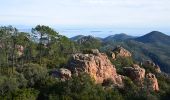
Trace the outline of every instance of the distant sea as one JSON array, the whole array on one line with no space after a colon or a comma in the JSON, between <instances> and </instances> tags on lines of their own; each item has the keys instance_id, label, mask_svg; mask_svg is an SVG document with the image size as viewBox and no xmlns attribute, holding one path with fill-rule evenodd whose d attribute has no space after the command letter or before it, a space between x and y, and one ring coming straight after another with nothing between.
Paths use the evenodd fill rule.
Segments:
<instances>
[{"instance_id":1,"label":"distant sea","mask_svg":"<svg viewBox=\"0 0 170 100\"><path fill-rule=\"evenodd\" d=\"M69 29L70 28L65 29L67 28L60 28L55 30L58 32L59 32L59 34L66 36L70 38L78 35L86 35L84 36L90 35L95 37L99 37L103 38L108 36L111 35L117 34L124 33L128 35L135 36L141 36L148 33L152 31L158 31L162 32L166 34L170 34L170 32L166 30L162 29L161 30L157 29L134 29L136 28L132 29L123 29L119 28L121 29L115 28L116 29L108 28L81 28L77 29L73 28ZM18 27L19 31L31 33L31 28L26 28L28 29L24 28L20 29Z\"/></svg>"},{"instance_id":2,"label":"distant sea","mask_svg":"<svg viewBox=\"0 0 170 100\"><path fill-rule=\"evenodd\" d=\"M103 30L89 29L59 29L61 30L55 30L60 33L59 34L69 37L69 38L74 36L81 35L91 35L97 37L107 37L107 36L115 34L116 33L111 30ZM24 32L26 32L31 33L31 29L19 29L19 31Z\"/></svg>"}]
</instances>

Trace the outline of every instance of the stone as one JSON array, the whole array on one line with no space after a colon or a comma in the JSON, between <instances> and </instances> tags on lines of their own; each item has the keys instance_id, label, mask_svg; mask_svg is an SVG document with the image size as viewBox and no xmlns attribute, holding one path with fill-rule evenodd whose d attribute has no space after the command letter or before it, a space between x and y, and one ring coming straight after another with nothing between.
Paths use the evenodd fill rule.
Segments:
<instances>
[{"instance_id":1,"label":"stone","mask_svg":"<svg viewBox=\"0 0 170 100\"><path fill-rule=\"evenodd\" d=\"M123 76L117 74L115 66L113 65L112 64L108 58L106 54L97 52L99 54L95 55L97 54L83 54L79 53L75 54L72 55L72 59L69 64L70 70L72 70L75 74L75 72L77 73L81 72L85 72L89 74L93 79L94 77L94 79L97 84L101 84L105 81L103 80L111 79L113 81L114 85L118 86L119 87L123 87L123 82L122 78Z\"/></svg>"},{"instance_id":2,"label":"stone","mask_svg":"<svg viewBox=\"0 0 170 100\"><path fill-rule=\"evenodd\" d=\"M147 82L147 88L152 91L159 91L159 86L157 80L157 79L154 74L150 73L149 72L146 76Z\"/></svg>"},{"instance_id":3,"label":"stone","mask_svg":"<svg viewBox=\"0 0 170 100\"><path fill-rule=\"evenodd\" d=\"M51 73L51 75L62 80L63 81L70 79L72 75L70 70L63 68L58 69L60 70L53 70Z\"/></svg>"},{"instance_id":4,"label":"stone","mask_svg":"<svg viewBox=\"0 0 170 100\"><path fill-rule=\"evenodd\" d=\"M117 58L118 57L131 57L132 55L129 51L120 46L118 46L112 51L115 52Z\"/></svg>"},{"instance_id":5,"label":"stone","mask_svg":"<svg viewBox=\"0 0 170 100\"><path fill-rule=\"evenodd\" d=\"M161 70L159 66L157 65L153 66L155 67L155 71L158 73L161 73Z\"/></svg>"},{"instance_id":6,"label":"stone","mask_svg":"<svg viewBox=\"0 0 170 100\"><path fill-rule=\"evenodd\" d=\"M71 76L71 71L67 69L63 68L60 68L59 71L60 72L62 77L70 78Z\"/></svg>"},{"instance_id":7,"label":"stone","mask_svg":"<svg viewBox=\"0 0 170 100\"><path fill-rule=\"evenodd\" d=\"M139 65L135 65L135 67L124 67L123 70L126 76L127 76L133 80L131 81L134 81L138 86L142 86L144 81L145 75L145 69L139 67Z\"/></svg>"},{"instance_id":8,"label":"stone","mask_svg":"<svg viewBox=\"0 0 170 100\"><path fill-rule=\"evenodd\" d=\"M97 49L91 49L91 52L94 54L99 54L99 50Z\"/></svg>"},{"instance_id":9,"label":"stone","mask_svg":"<svg viewBox=\"0 0 170 100\"><path fill-rule=\"evenodd\" d=\"M149 60L147 60L146 62L145 60L144 66L149 67L153 67L155 71L155 72L160 73L161 73L161 69L160 69L159 65L157 65L153 62Z\"/></svg>"},{"instance_id":10,"label":"stone","mask_svg":"<svg viewBox=\"0 0 170 100\"><path fill-rule=\"evenodd\" d=\"M139 68L141 67L137 64L133 64L133 68Z\"/></svg>"},{"instance_id":11,"label":"stone","mask_svg":"<svg viewBox=\"0 0 170 100\"><path fill-rule=\"evenodd\" d=\"M115 53L112 53L111 56L113 60L117 57L116 56Z\"/></svg>"},{"instance_id":12,"label":"stone","mask_svg":"<svg viewBox=\"0 0 170 100\"><path fill-rule=\"evenodd\" d=\"M17 49L17 53L19 57L23 55L24 51L24 47L21 45L16 45L15 49L16 48Z\"/></svg>"}]
</instances>

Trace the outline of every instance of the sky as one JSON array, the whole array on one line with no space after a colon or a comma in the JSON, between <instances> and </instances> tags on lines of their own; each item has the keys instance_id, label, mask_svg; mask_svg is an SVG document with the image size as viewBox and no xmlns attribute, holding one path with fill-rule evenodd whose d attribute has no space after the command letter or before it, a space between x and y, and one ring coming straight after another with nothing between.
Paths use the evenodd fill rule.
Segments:
<instances>
[{"instance_id":1,"label":"sky","mask_svg":"<svg viewBox=\"0 0 170 100\"><path fill-rule=\"evenodd\" d=\"M170 34L170 0L0 0L0 25L14 25L20 28L32 27L38 24L48 25L63 32L70 30L79 30L83 29L92 30L102 30L113 31L114 34L121 33L128 33L131 35L141 35L147 32L155 30L161 31ZM108 35L113 33L104 33L102 35ZM63 34L71 36L69 33L63 33Z\"/></svg>"}]
</instances>

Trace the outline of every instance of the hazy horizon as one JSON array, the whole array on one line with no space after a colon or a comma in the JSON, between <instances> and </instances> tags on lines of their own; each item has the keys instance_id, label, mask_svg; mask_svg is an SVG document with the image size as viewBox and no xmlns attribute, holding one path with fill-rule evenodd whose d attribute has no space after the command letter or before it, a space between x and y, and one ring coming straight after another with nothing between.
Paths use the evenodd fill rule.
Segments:
<instances>
[{"instance_id":1,"label":"hazy horizon","mask_svg":"<svg viewBox=\"0 0 170 100\"><path fill-rule=\"evenodd\" d=\"M38 24L47 25L57 30L62 34L70 37L81 34L84 35L93 35L101 37L105 37L109 35L124 33L135 36L143 35L152 31L160 31L169 35L170 35L170 21L170 0L134 0L77 0L42 0L27 0L3 0L0 5L1 7L0 12L0 25L13 25L20 29L26 29L31 28ZM99 32L91 33L82 31L84 30L99 31L105 30L103 33ZM71 30L71 33L65 32L67 29L74 30L80 30L80 34Z\"/></svg>"},{"instance_id":2,"label":"hazy horizon","mask_svg":"<svg viewBox=\"0 0 170 100\"><path fill-rule=\"evenodd\" d=\"M66 36L70 38L78 35L85 35L83 36L91 35L97 37L105 38L106 37L112 35L119 34L123 33L131 36L140 36L144 35L153 31L159 31L164 33L165 34L169 35L169 32L167 32L163 30L155 30L139 29L133 29L133 30L126 28L123 29L119 28L89 28L81 27L83 28L78 27L80 28L74 28L76 27L72 28L66 27L67 28L62 27L58 28L52 28L58 32L62 35ZM27 28L29 27L25 28L19 28L18 26L19 31L24 32L31 32L31 28L33 27Z\"/></svg>"}]
</instances>

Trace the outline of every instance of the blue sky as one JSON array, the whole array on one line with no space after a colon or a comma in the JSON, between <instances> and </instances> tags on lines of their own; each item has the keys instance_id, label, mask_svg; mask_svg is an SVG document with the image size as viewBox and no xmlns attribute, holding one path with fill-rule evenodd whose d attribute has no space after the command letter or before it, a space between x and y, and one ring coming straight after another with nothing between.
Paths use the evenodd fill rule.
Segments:
<instances>
[{"instance_id":1,"label":"blue sky","mask_svg":"<svg viewBox=\"0 0 170 100\"><path fill-rule=\"evenodd\" d=\"M0 0L0 21L1 25L8 25L10 24L18 26L34 26L38 24L42 24L51 26L55 28L62 29L78 29L83 28L108 29L112 30L116 33L126 32L133 35L138 34L142 34L154 30L162 31L168 34L170 33L170 0Z\"/></svg>"}]
</instances>

